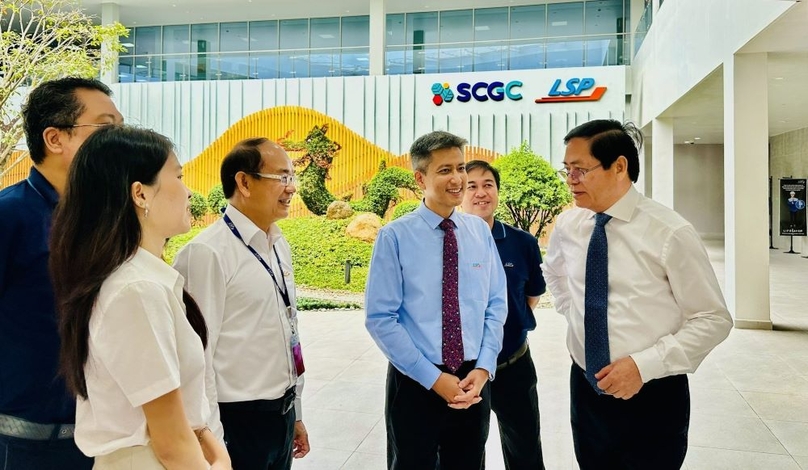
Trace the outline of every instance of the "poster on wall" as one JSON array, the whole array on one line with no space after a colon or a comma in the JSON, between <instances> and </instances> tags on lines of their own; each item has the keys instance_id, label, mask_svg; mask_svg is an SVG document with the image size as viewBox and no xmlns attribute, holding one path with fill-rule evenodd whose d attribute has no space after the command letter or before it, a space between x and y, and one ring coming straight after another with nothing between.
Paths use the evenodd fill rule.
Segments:
<instances>
[{"instance_id":1,"label":"poster on wall","mask_svg":"<svg viewBox=\"0 0 808 470\"><path fill-rule=\"evenodd\" d=\"M780 199L780 236L808 236L808 227L806 227L806 179L786 179L784 178L780 180L780 188L781 192Z\"/></svg>"}]
</instances>

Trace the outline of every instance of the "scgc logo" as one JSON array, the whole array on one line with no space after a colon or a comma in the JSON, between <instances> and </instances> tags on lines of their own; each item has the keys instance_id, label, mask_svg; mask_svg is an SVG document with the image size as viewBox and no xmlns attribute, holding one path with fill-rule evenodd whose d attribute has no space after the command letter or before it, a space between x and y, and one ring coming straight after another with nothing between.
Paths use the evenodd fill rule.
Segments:
<instances>
[{"instance_id":1,"label":"scgc logo","mask_svg":"<svg viewBox=\"0 0 808 470\"><path fill-rule=\"evenodd\" d=\"M464 82L458 84L457 89L457 100L461 102L468 102L473 99L479 102L484 102L490 100L498 102L507 98L511 100L522 100L522 95L514 91L514 88L518 88L523 86L522 81L511 81L506 84L500 81L488 82L478 82L473 84ZM434 83L431 88L433 95L433 103L438 106L442 105L445 102L450 102L454 99L455 95L449 83Z\"/></svg>"}]
</instances>

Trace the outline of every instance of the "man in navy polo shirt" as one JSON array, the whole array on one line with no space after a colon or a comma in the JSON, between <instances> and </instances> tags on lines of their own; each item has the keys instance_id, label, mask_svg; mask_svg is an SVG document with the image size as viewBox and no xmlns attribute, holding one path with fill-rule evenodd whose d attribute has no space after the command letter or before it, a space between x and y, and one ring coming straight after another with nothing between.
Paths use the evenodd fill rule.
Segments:
<instances>
[{"instance_id":1,"label":"man in navy polo shirt","mask_svg":"<svg viewBox=\"0 0 808 470\"><path fill-rule=\"evenodd\" d=\"M537 241L531 234L496 220L493 215L497 207L500 182L499 172L485 161L473 160L466 164L467 188L462 204L464 212L476 215L484 219L491 229L507 277L508 299L508 314L504 329L503 347L498 357L497 378L491 384L491 407L497 416L506 470L526 469L544 469L541 446L536 372L527 342L527 332L536 328L536 321L532 311L539 302L539 296L545 292L545 284L540 267L542 261Z\"/></svg>"},{"instance_id":2,"label":"man in navy polo shirt","mask_svg":"<svg viewBox=\"0 0 808 470\"><path fill-rule=\"evenodd\" d=\"M52 213L65 186L70 164L77 150L87 137L100 127L120 123L123 118L110 98L111 90L100 81L77 78L65 78L41 84L32 91L22 111L27 144L34 164L27 179L0 192L0 334L0 469L11 470L91 469L93 462L79 451L73 440L73 425L75 421L75 400L67 391L64 381L58 374L60 341L58 334L55 302L48 268L50 232Z\"/></svg>"}]
</instances>

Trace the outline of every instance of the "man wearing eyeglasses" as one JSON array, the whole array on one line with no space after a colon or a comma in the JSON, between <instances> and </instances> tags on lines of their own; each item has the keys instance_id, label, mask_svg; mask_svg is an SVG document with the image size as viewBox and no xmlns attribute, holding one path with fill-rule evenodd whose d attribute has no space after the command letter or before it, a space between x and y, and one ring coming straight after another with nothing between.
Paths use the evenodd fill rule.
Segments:
<instances>
[{"instance_id":1,"label":"man wearing eyeglasses","mask_svg":"<svg viewBox=\"0 0 808 470\"><path fill-rule=\"evenodd\" d=\"M595 120L576 127L565 136L566 150L562 173L573 194L576 207L558 216L542 270L558 311L566 317L569 324L567 342L573 361L570 380L572 430L576 456L581 470L610 468L633 469L680 469L687 449L690 407L687 373L693 373L709 352L727 337L733 324L704 246L692 225L671 209L641 195L632 184L638 180L642 134L632 125L610 120Z\"/></svg>"},{"instance_id":2,"label":"man wearing eyeglasses","mask_svg":"<svg viewBox=\"0 0 808 470\"><path fill-rule=\"evenodd\" d=\"M222 161L221 178L224 194L228 201L223 217L198 235L177 254L174 266L185 278L186 288L200 306L209 330L206 360L208 371L206 383L212 414L210 426L215 435L225 442L234 468L240 470L289 470L293 459L304 457L309 451L308 434L302 421L301 406L304 367L296 313L296 299L290 247L275 222L287 216L296 187L293 164L282 147L264 138L251 138L238 143Z\"/></svg>"},{"instance_id":3,"label":"man wearing eyeglasses","mask_svg":"<svg viewBox=\"0 0 808 470\"><path fill-rule=\"evenodd\" d=\"M40 84L29 96L21 112L30 156L34 164L27 179L0 192L0 348L0 468L10 470L91 469L93 460L84 456L74 444L75 400L67 391L64 380L58 375L59 341L56 318L57 312L48 267L49 252L48 245L52 213L65 187L70 164L79 147L98 127L119 123L124 120L110 97L111 90L100 81L78 78L65 78Z\"/></svg>"}]
</instances>

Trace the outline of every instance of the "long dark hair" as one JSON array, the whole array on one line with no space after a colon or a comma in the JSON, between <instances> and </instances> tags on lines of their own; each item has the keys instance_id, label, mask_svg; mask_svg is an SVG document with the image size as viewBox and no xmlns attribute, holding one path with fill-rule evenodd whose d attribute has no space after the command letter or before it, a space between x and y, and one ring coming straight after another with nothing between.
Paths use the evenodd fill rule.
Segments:
<instances>
[{"instance_id":1,"label":"long dark hair","mask_svg":"<svg viewBox=\"0 0 808 470\"><path fill-rule=\"evenodd\" d=\"M155 183L173 148L169 139L153 131L127 126L109 126L96 131L83 143L72 162L65 192L56 209L52 228L50 265L59 316L59 328L61 339L60 372L65 377L68 388L77 396L87 398L87 390L84 368L89 352L89 325L93 308L102 285L109 275L135 254L141 241L142 231L131 195L131 186L136 181L148 186ZM201 312L190 296L183 295L189 321L206 346L207 332Z\"/></svg>"}]
</instances>

